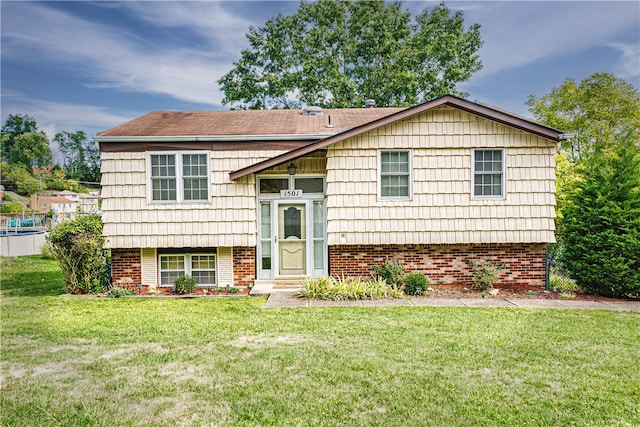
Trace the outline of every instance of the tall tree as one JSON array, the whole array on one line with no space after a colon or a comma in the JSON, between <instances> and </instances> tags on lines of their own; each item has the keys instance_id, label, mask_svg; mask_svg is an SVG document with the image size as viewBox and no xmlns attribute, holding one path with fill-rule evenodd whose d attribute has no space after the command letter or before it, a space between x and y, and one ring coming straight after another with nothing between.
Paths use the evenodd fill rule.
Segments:
<instances>
[{"instance_id":1,"label":"tall tree","mask_svg":"<svg viewBox=\"0 0 640 427\"><path fill-rule=\"evenodd\" d=\"M100 168L100 160L98 147L94 140L89 139L84 131L69 132L63 131L55 135L54 140L59 144L60 150L64 158L64 168L68 178L81 181L94 182L99 182Z\"/></svg>"},{"instance_id":2,"label":"tall tree","mask_svg":"<svg viewBox=\"0 0 640 427\"><path fill-rule=\"evenodd\" d=\"M1 133L3 137L2 140L2 159L9 162L9 157L13 147L16 137L23 134L33 132L39 132L36 120L31 116L20 114L10 114L2 127Z\"/></svg>"},{"instance_id":3,"label":"tall tree","mask_svg":"<svg viewBox=\"0 0 640 427\"><path fill-rule=\"evenodd\" d=\"M594 157L591 161L581 166L583 178L578 184L578 189L574 194L572 203L566 208L564 221L565 233L564 239L565 247L563 259L572 276L581 287L596 293L616 297L626 295L640 296L640 153L637 148L637 139L630 136L623 138L606 155Z\"/></svg>"},{"instance_id":4,"label":"tall tree","mask_svg":"<svg viewBox=\"0 0 640 427\"><path fill-rule=\"evenodd\" d=\"M594 154L598 155L611 150L619 139L630 137L640 140L640 95L634 86L608 73L596 73L577 84L573 79L568 79L548 94L541 97L530 95L527 101L528 109L538 121L572 135L561 143L561 149L573 163L578 163Z\"/></svg>"},{"instance_id":5,"label":"tall tree","mask_svg":"<svg viewBox=\"0 0 640 427\"><path fill-rule=\"evenodd\" d=\"M636 140L636 149L640 135L640 95L632 85L608 73L596 73L578 83L571 79L567 79L558 87L552 89L550 93L539 97L530 95L526 103L534 118L544 124L564 131L569 137L561 142L559 153L556 158L557 192L557 226L560 237L564 231L563 222L565 210L572 204L574 199L571 195L576 189L581 176L576 170L576 165L589 163L611 152L623 141Z\"/></svg>"},{"instance_id":6,"label":"tall tree","mask_svg":"<svg viewBox=\"0 0 640 427\"><path fill-rule=\"evenodd\" d=\"M217 81L225 94L223 103L239 108L259 109L272 108L296 108L304 104L328 107L360 107L365 99L374 99L379 106L407 106L447 93L466 95L456 90L456 84L466 80L482 66L477 53L482 44L477 23L465 30L462 12L451 13L444 3L420 13L413 22L409 13L402 11L400 2L386 4L381 0L325 0L316 2L302 1L297 12L290 16L278 16L268 20L262 28L251 27L247 36L250 46L234 64L234 68Z\"/></svg>"},{"instance_id":7,"label":"tall tree","mask_svg":"<svg viewBox=\"0 0 640 427\"><path fill-rule=\"evenodd\" d=\"M9 163L22 166L31 173L34 166L47 166L51 165L52 157L48 139L44 134L37 132L29 132L18 135L14 140L12 150L8 153L9 159Z\"/></svg>"}]
</instances>

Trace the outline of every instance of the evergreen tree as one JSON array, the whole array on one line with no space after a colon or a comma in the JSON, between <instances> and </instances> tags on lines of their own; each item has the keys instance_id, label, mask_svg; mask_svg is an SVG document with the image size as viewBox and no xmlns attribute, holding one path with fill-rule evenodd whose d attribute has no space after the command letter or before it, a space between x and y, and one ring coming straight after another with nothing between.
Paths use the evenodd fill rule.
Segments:
<instances>
[{"instance_id":1,"label":"evergreen tree","mask_svg":"<svg viewBox=\"0 0 640 427\"><path fill-rule=\"evenodd\" d=\"M582 179L570 205L565 209L564 226L565 249L563 261L573 277L582 288L601 295L617 297L627 295L640 295L640 154L636 146L636 139L631 135L615 144L613 153L605 155L593 156L581 171Z\"/></svg>"}]
</instances>

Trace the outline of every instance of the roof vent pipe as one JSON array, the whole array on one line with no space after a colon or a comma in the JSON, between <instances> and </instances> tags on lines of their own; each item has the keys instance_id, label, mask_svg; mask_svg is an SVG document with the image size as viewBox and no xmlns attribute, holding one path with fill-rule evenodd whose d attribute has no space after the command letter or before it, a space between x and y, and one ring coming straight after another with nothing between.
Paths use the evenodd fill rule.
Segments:
<instances>
[{"instance_id":1,"label":"roof vent pipe","mask_svg":"<svg viewBox=\"0 0 640 427\"><path fill-rule=\"evenodd\" d=\"M365 99L365 107L368 108L374 108L376 103L375 104L375 100L371 99L367 99L366 101Z\"/></svg>"},{"instance_id":2,"label":"roof vent pipe","mask_svg":"<svg viewBox=\"0 0 640 427\"><path fill-rule=\"evenodd\" d=\"M328 123L327 128L333 128L332 120L331 119L331 115L328 115Z\"/></svg>"}]
</instances>

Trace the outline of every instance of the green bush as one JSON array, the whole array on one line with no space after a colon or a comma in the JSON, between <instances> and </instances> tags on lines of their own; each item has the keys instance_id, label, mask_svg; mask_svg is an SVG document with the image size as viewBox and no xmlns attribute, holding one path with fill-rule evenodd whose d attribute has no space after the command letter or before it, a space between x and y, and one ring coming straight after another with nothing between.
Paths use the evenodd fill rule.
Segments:
<instances>
[{"instance_id":1,"label":"green bush","mask_svg":"<svg viewBox=\"0 0 640 427\"><path fill-rule=\"evenodd\" d=\"M175 284L174 289L175 293L180 294L186 294L190 293L194 291L196 287L196 279L188 275L186 275L177 278L174 283Z\"/></svg>"},{"instance_id":2,"label":"green bush","mask_svg":"<svg viewBox=\"0 0 640 427\"><path fill-rule=\"evenodd\" d=\"M413 273L407 274L404 280L404 292L408 295L415 295L419 296L424 294L428 291L429 283L427 277L420 273L415 272Z\"/></svg>"},{"instance_id":3,"label":"green bush","mask_svg":"<svg viewBox=\"0 0 640 427\"><path fill-rule=\"evenodd\" d=\"M404 266L397 261L393 260L386 260L383 264L378 266L374 266L374 269L376 276L384 280L388 284L397 289L401 289L404 282L405 275L404 270Z\"/></svg>"},{"instance_id":4,"label":"green bush","mask_svg":"<svg viewBox=\"0 0 640 427\"><path fill-rule=\"evenodd\" d=\"M578 184L578 189L564 215L564 239L565 249L562 259L572 277L582 289L597 294L615 297L630 295L640 295L640 154L636 146L637 140L629 137L629 141L618 141L614 152L591 156L589 165L580 171L584 179Z\"/></svg>"},{"instance_id":5,"label":"green bush","mask_svg":"<svg viewBox=\"0 0 640 427\"><path fill-rule=\"evenodd\" d=\"M331 277L322 277L314 279L308 278L304 280L302 289L297 294L307 298L340 301L338 300L352 300L375 299L387 298L391 297L396 298L401 298L403 294L401 290L394 288L386 283L383 279L377 279L372 281L359 278L343 278L339 279Z\"/></svg>"},{"instance_id":6,"label":"green bush","mask_svg":"<svg viewBox=\"0 0 640 427\"><path fill-rule=\"evenodd\" d=\"M555 274L551 274L549 278L549 287L559 292L574 292L580 289L579 288L575 280L559 275Z\"/></svg>"},{"instance_id":7,"label":"green bush","mask_svg":"<svg viewBox=\"0 0 640 427\"><path fill-rule=\"evenodd\" d=\"M44 259L56 259L55 253L54 252L49 241L48 241L42 246L41 251L41 257Z\"/></svg>"},{"instance_id":8,"label":"green bush","mask_svg":"<svg viewBox=\"0 0 640 427\"><path fill-rule=\"evenodd\" d=\"M3 206L0 206L0 213L19 213L23 212L24 208L24 207L21 203L13 201L9 201L11 202L6 202L1 205Z\"/></svg>"},{"instance_id":9,"label":"green bush","mask_svg":"<svg viewBox=\"0 0 640 427\"><path fill-rule=\"evenodd\" d=\"M49 235L48 240L55 257L57 259L64 276L67 292L74 294L98 293L104 291L103 273L106 262L106 255L103 249L102 224L100 217L93 215L83 215L74 220L64 222L57 226Z\"/></svg>"},{"instance_id":10,"label":"green bush","mask_svg":"<svg viewBox=\"0 0 640 427\"><path fill-rule=\"evenodd\" d=\"M131 289L128 289L116 287L112 287L108 292L109 297L118 298L123 296L134 295L135 295L135 291Z\"/></svg>"},{"instance_id":11,"label":"green bush","mask_svg":"<svg viewBox=\"0 0 640 427\"><path fill-rule=\"evenodd\" d=\"M503 264L493 264L484 260L481 264L479 264L468 259L467 264L471 266L474 270L473 277L473 288L485 291L492 289L494 284L499 280L499 273L501 269L507 268L507 266Z\"/></svg>"}]
</instances>

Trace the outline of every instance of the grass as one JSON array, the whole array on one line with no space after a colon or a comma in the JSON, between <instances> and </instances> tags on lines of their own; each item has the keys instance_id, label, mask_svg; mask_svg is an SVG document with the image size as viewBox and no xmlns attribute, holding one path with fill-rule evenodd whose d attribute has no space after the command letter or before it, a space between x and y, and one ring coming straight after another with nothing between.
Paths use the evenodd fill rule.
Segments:
<instances>
[{"instance_id":1,"label":"grass","mask_svg":"<svg viewBox=\"0 0 640 427\"><path fill-rule=\"evenodd\" d=\"M55 262L27 257L14 260L2 259L1 318L2 322L0 424L9 426L218 425L262 426L269 425L335 426L564 425L624 426L640 425L640 315L629 312L501 308L340 307L328 308L262 309L264 298L206 299L95 298L63 296L62 278Z\"/></svg>"}]
</instances>

